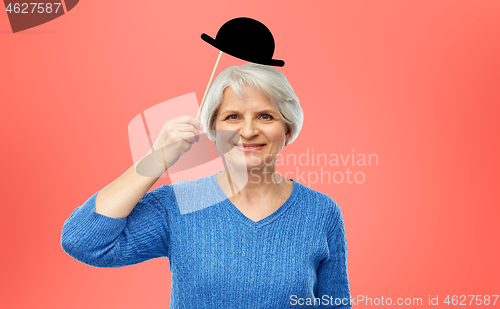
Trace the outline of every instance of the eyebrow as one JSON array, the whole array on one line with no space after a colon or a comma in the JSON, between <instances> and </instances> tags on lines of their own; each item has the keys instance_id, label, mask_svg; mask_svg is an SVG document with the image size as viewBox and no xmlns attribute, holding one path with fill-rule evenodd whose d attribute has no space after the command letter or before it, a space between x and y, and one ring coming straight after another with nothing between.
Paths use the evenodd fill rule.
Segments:
<instances>
[{"instance_id":1,"label":"eyebrow","mask_svg":"<svg viewBox=\"0 0 500 309\"><path fill-rule=\"evenodd\" d=\"M264 109L266 110L262 110L255 112L258 114L266 113L274 115L278 114L274 111L269 109ZM226 110L220 115L222 116L228 114L238 114L241 112L234 110Z\"/></svg>"}]
</instances>

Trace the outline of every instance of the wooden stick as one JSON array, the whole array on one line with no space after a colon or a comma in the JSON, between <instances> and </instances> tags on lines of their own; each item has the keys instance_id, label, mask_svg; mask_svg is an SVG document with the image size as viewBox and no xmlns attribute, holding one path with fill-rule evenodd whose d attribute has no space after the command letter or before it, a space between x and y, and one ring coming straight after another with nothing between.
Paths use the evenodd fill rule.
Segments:
<instances>
[{"instance_id":1,"label":"wooden stick","mask_svg":"<svg viewBox=\"0 0 500 309\"><path fill-rule=\"evenodd\" d=\"M216 71L218 65L220 60L223 53L221 50L220 52L214 67L209 81L207 86L203 97L197 114L196 118L197 120L201 113L201 111L203 106L209 89Z\"/></svg>"},{"instance_id":2,"label":"wooden stick","mask_svg":"<svg viewBox=\"0 0 500 309\"><path fill-rule=\"evenodd\" d=\"M207 86L200 106L196 117L197 120L200 115L201 111L205 100L209 89L211 84L217 68L221 58L223 52L221 50L220 52L217 59ZM161 148L163 159L165 170L167 170L168 166L167 166L164 152L163 148Z\"/></svg>"},{"instance_id":3,"label":"wooden stick","mask_svg":"<svg viewBox=\"0 0 500 309\"><path fill-rule=\"evenodd\" d=\"M231 179L229 171L227 167L227 163L226 161L225 170L228 177L228 183L229 183L232 194L232 196L235 196L235 193Z\"/></svg>"}]
</instances>

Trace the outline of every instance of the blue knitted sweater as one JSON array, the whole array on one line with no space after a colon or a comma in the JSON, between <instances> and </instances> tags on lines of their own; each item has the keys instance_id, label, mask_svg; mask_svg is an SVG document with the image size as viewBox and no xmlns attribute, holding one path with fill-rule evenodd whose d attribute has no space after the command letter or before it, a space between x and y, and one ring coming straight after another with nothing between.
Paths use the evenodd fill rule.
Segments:
<instances>
[{"instance_id":1,"label":"blue knitted sweater","mask_svg":"<svg viewBox=\"0 0 500 309\"><path fill-rule=\"evenodd\" d=\"M244 215L226 196L214 175L192 181L183 181L169 185L163 185L145 194L132 211L126 218L113 218L95 212L95 202L98 191L82 205L76 208L63 225L61 236L61 246L66 253L82 263L96 267L121 267L135 264L154 258L167 257L170 264L171 276L171 289L170 308L274 308L351 308L347 266L347 244L341 210L336 202L326 195L309 188L293 179L293 190L286 202L272 214L256 223Z\"/></svg>"}]
</instances>

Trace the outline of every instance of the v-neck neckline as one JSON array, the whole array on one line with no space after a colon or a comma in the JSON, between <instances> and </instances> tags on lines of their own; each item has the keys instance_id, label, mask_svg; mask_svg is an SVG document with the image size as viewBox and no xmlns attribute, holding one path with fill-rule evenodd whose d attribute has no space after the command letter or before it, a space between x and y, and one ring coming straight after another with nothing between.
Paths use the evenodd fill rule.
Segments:
<instances>
[{"instance_id":1,"label":"v-neck neckline","mask_svg":"<svg viewBox=\"0 0 500 309\"><path fill-rule=\"evenodd\" d=\"M268 216L258 221L254 221L249 218L240 211L230 200L224 192L219 184L217 180L216 175L222 172L222 171L219 172L210 176L212 180L216 189L217 193L223 201L221 202L227 207L224 207L228 210L245 224L251 227L257 228L265 225L270 223L275 220L279 217L293 204L295 199L299 192L300 188L300 184L292 178L288 180L293 180L293 185L292 192L284 203L276 210Z\"/></svg>"}]
</instances>

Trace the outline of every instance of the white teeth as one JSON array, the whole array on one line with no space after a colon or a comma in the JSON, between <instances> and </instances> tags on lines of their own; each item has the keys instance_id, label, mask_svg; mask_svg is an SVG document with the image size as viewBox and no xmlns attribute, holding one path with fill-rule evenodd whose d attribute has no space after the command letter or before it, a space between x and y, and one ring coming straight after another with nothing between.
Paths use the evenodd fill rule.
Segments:
<instances>
[{"instance_id":1,"label":"white teeth","mask_svg":"<svg viewBox=\"0 0 500 309\"><path fill-rule=\"evenodd\" d=\"M254 146L245 146L237 145L238 147L247 148L255 148L263 146L264 145Z\"/></svg>"}]
</instances>

